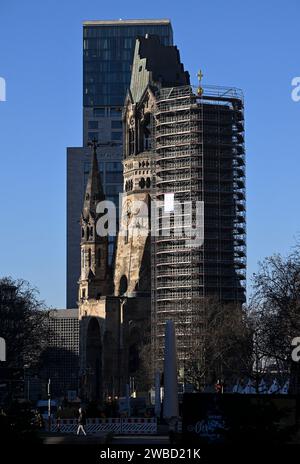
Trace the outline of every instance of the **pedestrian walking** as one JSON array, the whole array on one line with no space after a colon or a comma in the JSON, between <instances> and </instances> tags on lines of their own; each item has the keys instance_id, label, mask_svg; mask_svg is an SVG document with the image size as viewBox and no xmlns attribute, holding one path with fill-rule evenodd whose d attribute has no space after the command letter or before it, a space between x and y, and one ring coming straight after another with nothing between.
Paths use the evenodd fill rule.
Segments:
<instances>
[{"instance_id":1,"label":"pedestrian walking","mask_svg":"<svg viewBox=\"0 0 300 464\"><path fill-rule=\"evenodd\" d=\"M57 431L60 432L61 432L61 422L62 410L61 406L59 406L57 411L56 418Z\"/></svg>"},{"instance_id":2,"label":"pedestrian walking","mask_svg":"<svg viewBox=\"0 0 300 464\"><path fill-rule=\"evenodd\" d=\"M81 408L79 408L78 425L77 431L77 435L79 435L82 430L82 432L85 436L86 434L85 430L84 428L86 424L86 418L84 410Z\"/></svg>"}]
</instances>

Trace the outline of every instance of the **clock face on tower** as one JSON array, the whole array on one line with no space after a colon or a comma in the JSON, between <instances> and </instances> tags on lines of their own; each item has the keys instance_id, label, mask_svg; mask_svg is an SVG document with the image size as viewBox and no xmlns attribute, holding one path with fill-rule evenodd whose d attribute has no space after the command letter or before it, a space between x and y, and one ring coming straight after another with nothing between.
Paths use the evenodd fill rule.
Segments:
<instances>
[{"instance_id":1,"label":"clock face on tower","mask_svg":"<svg viewBox=\"0 0 300 464\"><path fill-rule=\"evenodd\" d=\"M122 213L122 228L128 233L129 229L134 236L143 236L148 234L148 216L146 203L144 201L131 199L127 199L123 204Z\"/></svg>"},{"instance_id":2,"label":"clock face on tower","mask_svg":"<svg viewBox=\"0 0 300 464\"><path fill-rule=\"evenodd\" d=\"M124 203L122 211L122 221L127 227L130 222L132 217L132 202L131 200L127 200Z\"/></svg>"},{"instance_id":3,"label":"clock face on tower","mask_svg":"<svg viewBox=\"0 0 300 464\"><path fill-rule=\"evenodd\" d=\"M138 201L136 201L129 199L131 200L126 200L123 207L123 212L122 217L123 215L123 220L127 225L132 222L133 218L139 214L140 210L140 206Z\"/></svg>"}]
</instances>

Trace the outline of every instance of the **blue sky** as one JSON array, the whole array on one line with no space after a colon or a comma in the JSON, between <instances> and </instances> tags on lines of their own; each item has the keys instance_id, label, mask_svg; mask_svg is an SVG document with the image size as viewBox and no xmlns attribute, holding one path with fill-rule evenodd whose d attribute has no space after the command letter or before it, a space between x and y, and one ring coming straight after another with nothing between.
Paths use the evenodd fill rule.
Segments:
<instances>
[{"instance_id":1,"label":"blue sky","mask_svg":"<svg viewBox=\"0 0 300 464\"><path fill-rule=\"evenodd\" d=\"M0 194L1 216L0 239L0 276L7 275L24 278L40 289L40 296L52 307L65 307L66 146L81 146L82 140L82 21L88 19L171 18L173 26L175 42L180 49L182 59L194 82L199 68L204 71L204 84L231 85L244 89L246 109L248 278L256 270L258 260L275 252L287 253L300 231L299 192L300 102L296 103L291 99L291 79L300 75L299 39L300 3L296 0L284 1L244 2L234 0L205 2L191 0L187 2L139 1L54 0L45 2L34 0L1 0L0 27L0 75L7 80L7 102L0 102Z\"/></svg>"}]
</instances>

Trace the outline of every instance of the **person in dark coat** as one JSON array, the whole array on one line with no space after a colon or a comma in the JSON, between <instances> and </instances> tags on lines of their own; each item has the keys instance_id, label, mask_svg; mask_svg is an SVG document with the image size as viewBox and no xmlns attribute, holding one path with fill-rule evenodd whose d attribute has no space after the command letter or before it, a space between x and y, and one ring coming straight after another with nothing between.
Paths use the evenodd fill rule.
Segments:
<instances>
[{"instance_id":1,"label":"person in dark coat","mask_svg":"<svg viewBox=\"0 0 300 464\"><path fill-rule=\"evenodd\" d=\"M85 428L84 428L86 424L86 418L84 410L81 408L79 408L78 425L77 431L77 435L79 435L81 431L82 431L84 435L86 435Z\"/></svg>"}]
</instances>

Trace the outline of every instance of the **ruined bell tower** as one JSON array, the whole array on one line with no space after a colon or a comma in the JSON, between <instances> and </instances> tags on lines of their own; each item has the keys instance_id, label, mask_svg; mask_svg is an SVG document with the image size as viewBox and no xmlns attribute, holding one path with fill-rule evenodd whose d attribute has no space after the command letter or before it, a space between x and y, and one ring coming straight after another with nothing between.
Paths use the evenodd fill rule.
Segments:
<instances>
[{"instance_id":1,"label":"ruined bell tower","mask_svg":"<svg viewBox=\"0 0 300 464\"><path fill-rule=\"evenodd\" d=\"M124 134L124 157L123 161L124 175L124 193L122 203L121 232L118 237L114 281L115 295L131 297L146 296L150 299L151 289L151 252L150 245L151 199L155 190L157 161L156 160L156 149L153 145L155 126L156 93L159 89L169 86L185 85L189 83L189 77L180 61L179 53L177 47L161 45L158 37L148 35L144 37L139 37L136 42L130 87L125 102L123 116Z\"/></svg>"}]
</instances>

